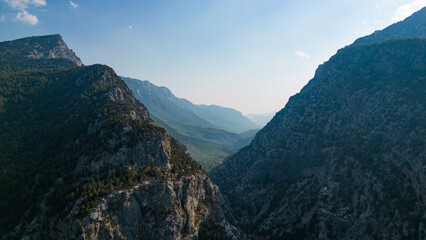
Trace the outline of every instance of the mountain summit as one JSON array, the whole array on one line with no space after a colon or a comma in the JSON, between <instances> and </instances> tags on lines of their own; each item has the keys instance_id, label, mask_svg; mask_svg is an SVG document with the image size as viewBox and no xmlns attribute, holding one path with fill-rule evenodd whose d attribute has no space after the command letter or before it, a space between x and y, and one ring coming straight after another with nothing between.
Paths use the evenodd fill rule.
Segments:
<instances>
[{"instance_id":1,"label":"mountain summit","mask_svg":"<svg viewBox=\"0 0 426 240\"><path fill-rule=\"evenodd\" d=\"M79 66L83 65L80 59L75 54L66 44L63 40L60 34L46 36L30 37L12 41L8 41L0 43L0 59L8 59L3 61L0 70L19 70L19 68L49 68L51 60L63 60L61 64L53 64L52 67L61 66L59 67Z\"/></svg>"}]
</instances>

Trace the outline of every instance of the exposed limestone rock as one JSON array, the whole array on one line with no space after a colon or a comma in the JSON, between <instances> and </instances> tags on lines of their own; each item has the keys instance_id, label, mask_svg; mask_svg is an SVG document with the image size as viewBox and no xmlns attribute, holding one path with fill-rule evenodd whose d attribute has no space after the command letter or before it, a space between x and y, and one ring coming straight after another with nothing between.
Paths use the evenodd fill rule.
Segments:
<instances>
[{"instance_id":1,"label":"exposed limestone rock","mask_svg":"<svg viewBox=\"0 0 426 240\"><path fill-rule=\"evenodd\" d=\"M72 61L78 66L82 66L83 64L79 58L75 54L72 50L68 48L68 47L60 35L53 35L50 37L43 37L43 42L37 43L27 43L31 47L31 51L27 53L27 57L33 59L67 59Z\"/></svg>"}]
</instances>

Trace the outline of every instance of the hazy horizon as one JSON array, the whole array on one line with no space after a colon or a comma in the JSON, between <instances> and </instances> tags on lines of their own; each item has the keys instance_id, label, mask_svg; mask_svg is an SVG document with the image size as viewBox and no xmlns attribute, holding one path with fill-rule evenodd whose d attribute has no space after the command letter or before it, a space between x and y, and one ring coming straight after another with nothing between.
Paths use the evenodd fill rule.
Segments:
<instances>
[{"instance_id":1,"label":"hazy horizon","mask_svg":"<svg viewBox=\"0 0 426 240\"><path fill-rule=\"evenodd\" d=\"M223 0L215 1L98 1L4 0L0 2L0 42L24 37L59 33L86 65L100 63L109 65L120 75L149 81L155 85L168 87L177 97L188 99L195 104L216 105L233 108L245 114L275 112L283 108L289 97L297 93L313 77L315 69L341 48L352 43L356 39L403 19L426 5L426 0L345 1L329 0L320 2L310 1L227 1Z\"/></svg>"}]
</instances>

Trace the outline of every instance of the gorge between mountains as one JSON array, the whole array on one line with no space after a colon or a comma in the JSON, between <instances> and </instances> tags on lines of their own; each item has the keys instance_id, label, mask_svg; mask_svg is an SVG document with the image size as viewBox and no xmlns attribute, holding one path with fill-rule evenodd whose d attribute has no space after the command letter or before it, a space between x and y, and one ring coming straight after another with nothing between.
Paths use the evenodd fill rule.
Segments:
<instances>
[{"instance_id":1,"label":"gorge between mountains","mask_svg":"<svg viewBox=\"0 0 426 240\"><path fill-rule=\"evenodd\" d=\"M86 66L67 45L61 35L36 36L0 43L0 239L287 239L426 239L426 7L406 19L358 40L343 48L317 68L315 75L265 126L259 126L236 110L213 105L197 105L176 96L166 87L159 87L149 82L120 76L109 66L98 64Z\"/></svg>"}]
</instances>

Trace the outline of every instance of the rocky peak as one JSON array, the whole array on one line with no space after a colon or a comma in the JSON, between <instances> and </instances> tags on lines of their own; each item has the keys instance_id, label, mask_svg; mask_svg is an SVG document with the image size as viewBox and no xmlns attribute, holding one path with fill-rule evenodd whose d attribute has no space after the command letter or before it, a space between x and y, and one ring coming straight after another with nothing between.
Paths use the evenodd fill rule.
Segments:
<instances>
[{"instance_id":1,"label":"rocky peak","mask_svg":"<svg viewBox=\"0 0 426 240\"><path fill-rule=\"evenodd\" d=\"M63 40L62 36L58 34L54 34L56 35L51 35L39 37L24 38L22 40L27 47L33 50L28 52L27 57L34 59L39 59L43 58L48 59L56 59L60 58L65 59L69 59L78 66L82 66L83 65L81 61L75 54L71 49L69 49L67 45Z\"/></svg>"},{"instance_id":2,"label":"rocky peak","mask_svg":"<svg viewBox=\"0 0 426 240\"><path fill-rule=\"evenodd\" d=\"M11 41L8 41L0 43L0 58L4 59L8 61L13 61L13 66L8 68L16 69L18 65L22 65L23 62L27 61L27 65L33 64L27 60L58 60L54 65L58 67L83 66L83 64L80 59L67 45L63 40L61 35L55 34L56 35L39 36L29 37ZM48 65L46 61L33 68L39 68L43 67L48 68L52 67L52 61L48 61ZM1 67L5 69L5 66ZM7 67L5 70L9 70Z\"/></svg>"},{"instance_id":3,"label":"rocky peak","mask_svg":"<svg viewBox=\"0 0 426 240\"><path fill-rule=\"evenodd\" d=\"M53 59L57 58L68 59L75 63L78 67L83 65L81 61L75 54L66 44L63 40L61 35L57 34L55 35L45 36L38 39L32 39L35 41L28 41L34 43L33 46L28 46L34 49L27 55L29 58L38 59L44 58L49 59L53 58ZM26 44L31 44L30 42Z\"/></svg>"}]
</instances>

